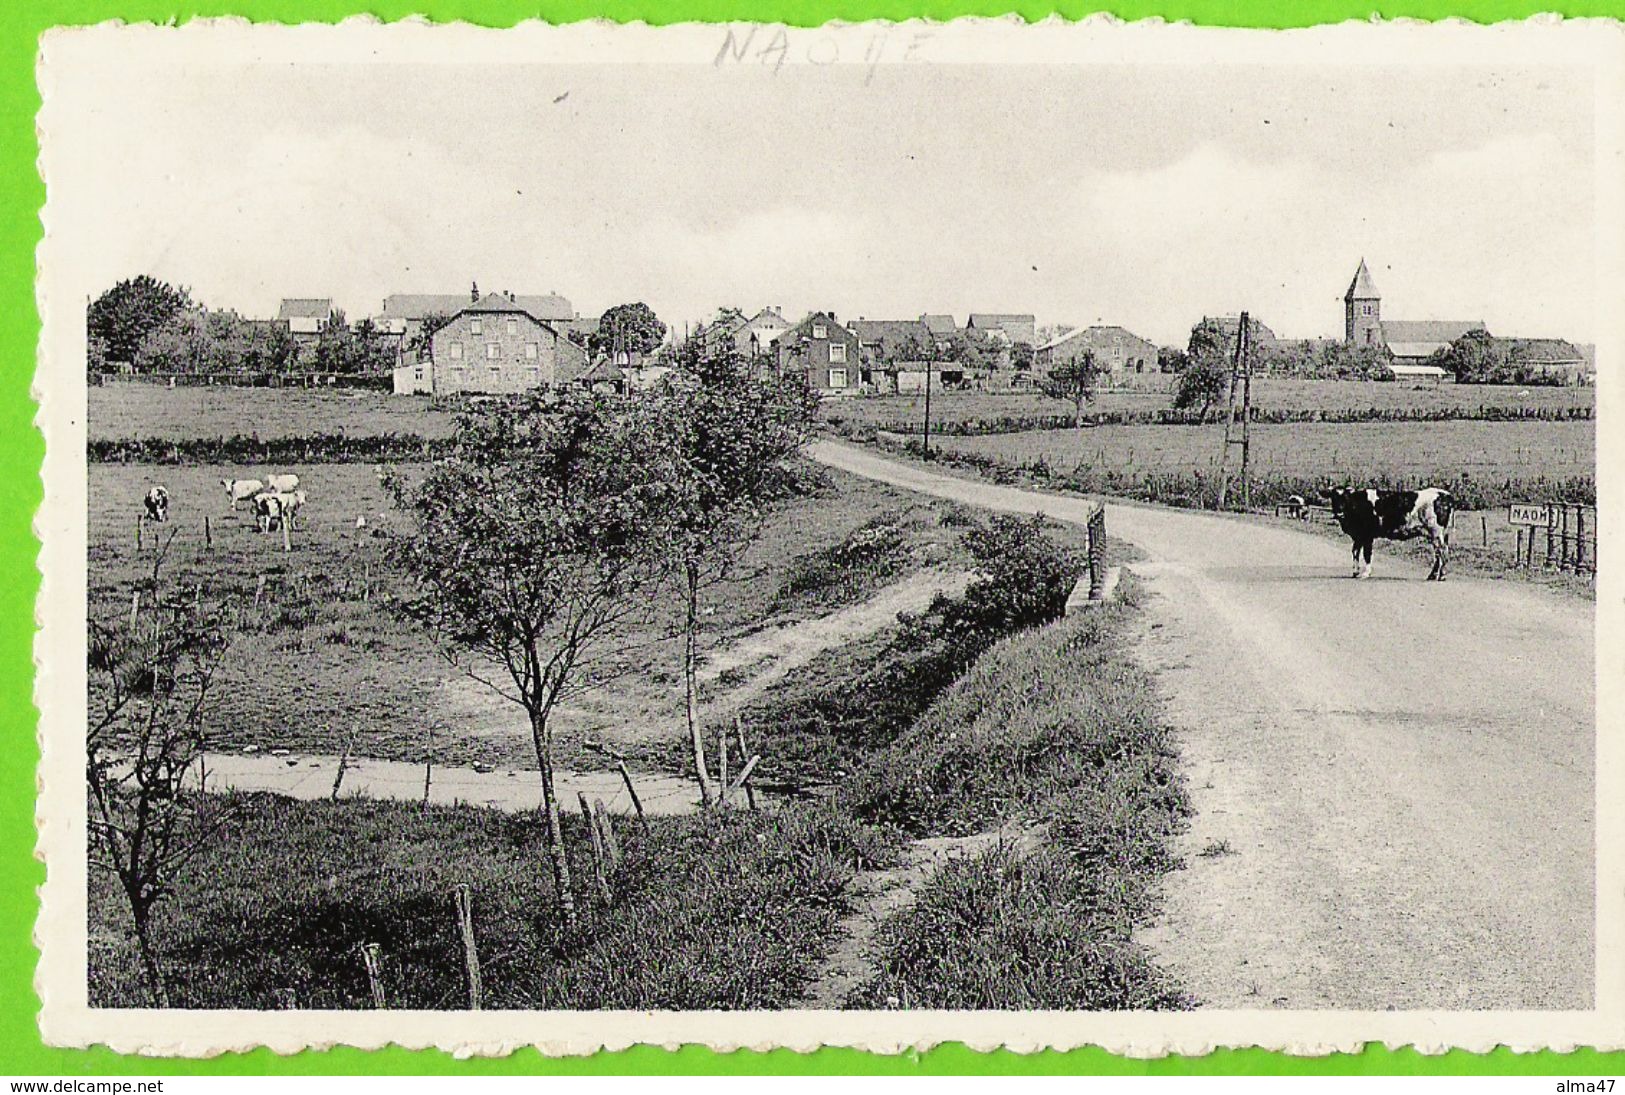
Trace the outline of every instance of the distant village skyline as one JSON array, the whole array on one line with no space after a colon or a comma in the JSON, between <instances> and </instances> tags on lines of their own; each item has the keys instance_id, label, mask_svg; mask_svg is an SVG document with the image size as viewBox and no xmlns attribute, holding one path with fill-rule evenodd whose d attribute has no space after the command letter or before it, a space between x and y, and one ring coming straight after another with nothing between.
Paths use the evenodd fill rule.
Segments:
<instances>
[{"instance_id":1,"label":"distant village skyline","mask_svg":"<svg viewBox=\"0 0 1625 1095\"><path fill-rule=\"evenodd\" d=\"M566 296L583 315L642 300L678 331L728 305L886 320L931 313L1022 312L1047 325L1118 324L1162 345L1180 345L1200 317L1251 311L1286 339L1339 336L1343 293L1363 257L1397 315L1481 318L1493 332L1594 341L1594 173L1590 101L1571 70L1131 66L882 66L866 84L861 68L716 69L706 66L170 66L132 55L68 85L52 109L89 120L59 135L52 198L76 210L56 230L88 297L141 272L189 287L203 303L271 317L283 297L329 297L354 320L379 313L389 293L460 293L468 288Z\"/></svg>"}]
</instances>

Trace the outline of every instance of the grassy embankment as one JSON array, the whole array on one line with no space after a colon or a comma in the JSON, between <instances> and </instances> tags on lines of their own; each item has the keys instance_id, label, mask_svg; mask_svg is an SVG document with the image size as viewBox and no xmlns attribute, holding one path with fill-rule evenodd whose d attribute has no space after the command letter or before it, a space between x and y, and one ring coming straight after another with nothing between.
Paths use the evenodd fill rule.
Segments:
<instances>
[{"instance_id":1,"label":"grassy embankment","mask_svg":"<svg viewBox=\"0 0 1625 1095\"><path fill-rule=\"evenodd\" d=\"M1123 607L998 639L1027 618L1018 590L1052 606L1070 587L1070 576L1032 575L1018 567L960 599L944 599L868 647L843 648L827 663L794 671L761 702L764 753L848 756L857 773L829 804L786 804L770 813L656 821L649 835L621 823L627 858L615 878L614 906L591 908L578 937L564 940L546 915L550 896L533 818L377 803L295 803L259 796L240 799L238 830L194 860L156 929L178 999L186 1006L276 1006L288 990L306 1007L365 1007L368 999L356 947L380 943L392 1007L447 1007L461 1000L460 952L449 900L453 885L473 886L492 1007L780 1007L798 999L834 939L855 872L894 861L900 829L919 834L998 824L1020 814L1054 815L1051 843L1029 858L998 851L952 868L928 884L918 908L888 927L875 993L905 995L913 1006L946 1006L963 999L998 1008L1049 1000L1068 1007L1173 1006L1180 999L1131 947L1127 927L1149 908L1149 881L1170 865L1156 852L1184 806L1145 688L1118 650ZM140 995L113 887L98 875L92 891L92 996L100 1003L137 1003ZM1073 944L1039 959L1022 941L1064 936ZM936 524L958 530L970 517L956 507L942 506ZM1052 542L1021 557L1026 563L1060 556ZM1050 904L1024 880L1038 879L1063 901ZM907 917L935 916L926 940ZM585 842L572 823L570 844L579 858Z\"/></svg>"}]
</instances>

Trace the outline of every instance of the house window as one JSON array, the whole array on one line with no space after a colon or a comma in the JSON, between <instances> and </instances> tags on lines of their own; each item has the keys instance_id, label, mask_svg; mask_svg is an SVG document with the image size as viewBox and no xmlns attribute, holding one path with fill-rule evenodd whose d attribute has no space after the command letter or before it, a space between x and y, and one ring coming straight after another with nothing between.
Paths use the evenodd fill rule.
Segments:
<instances>
[{"instance_id":1,"label":"house window","mask_svg":"<svg viewBox=\"0 0 1625 1095\"><path fill-rule=\"evenodd\" d=\"M457 360L463 358L463 345L459 342L454 342L449 344L449 355L451 359Z\"/></svg>"},{"instance_id":2,"label":"house window","mask_svg":"<svg viewBox=\"0 0 1625 1095\"><path fill-rule=\"evenodd\" d=\"M492 342L486 343L486 358L489 360L495 360L499 359L501 355L500 348L500 343Z\"/></svg>"},{"instance_id":3,"label":"house window","mask_svg":"<svg viewBox=\"0 0 1625 1095\"><path fill-rule=\"evenodd\" d=\"M471 320L471 333L474 335L479 335L483 333L483 320L479 317L473 317Z\"/></svg>"},{"instance_id":4,"label":"house window","mask_svg":"<svg viewBox=\"0 0 1625 1095\"><path fill-rule=\"evenodd\" d=\"M846 352L847 348L844 343L832 343L829 349L829 360L833 363L845 363L847 359Z\"/></svg>"},{"instance_id":5,"label":"house window","mask_svg":"<svg viewBox=\"0 0 1625 1095\"><path fill-rule=\"evenodd\" d=\"M533 360L538 358L538 343L526 343L524 353L526 359Z\"/></svg>"},{"instance_id":6,"label":"house window","mask_svg":"<svg viewBox=\"0 0 1625 1095\"><path fill-rule=\"evenodd\" d=\"M540 370L536 367L530 367L525 370L526 383L531 386L539 386L540 382Z\"/></svg>"},{"instance_id":7,"label":"house window","mask_svg":"<svg viewBox=\"0 0 1625 1095\"><path fill-rule=\"evenodd\" d=\"M511 317L506 320L506 333L511 336L518 334L518 324L516 318Z\"/></svg>"},{"instance_id":8,"label":"house window","mask_svg":"<svg viewBox=\"0 0 1625 1095\"><path fill-rule=\"evenodd\" d=\"M847 387L848 383L848 375L847 370L843 368L837 369L831 368L828 373L829 379L829 387L832 389L843 389Z\"/></svg>"},{"instance_id":9,"label":"house window","mask_svg":"<svg viewBox=\"0 0 1625 1095\"><path fill-rule=\"evenodd\" d=\"M816 324L813 328L813 339L826 339L828 336L828 330L826 326Z\"/></svg>"},{"instance_id":10,"label":"house window","mask_svg":"<svg viewBox=\"0 0 1625 1095\"><path fill-rule=\"evenodd\" d=\"M418 382L424 380L424 370L421 368L416 368L414 372L415 378Z\"/></svg>"}]
</instances>

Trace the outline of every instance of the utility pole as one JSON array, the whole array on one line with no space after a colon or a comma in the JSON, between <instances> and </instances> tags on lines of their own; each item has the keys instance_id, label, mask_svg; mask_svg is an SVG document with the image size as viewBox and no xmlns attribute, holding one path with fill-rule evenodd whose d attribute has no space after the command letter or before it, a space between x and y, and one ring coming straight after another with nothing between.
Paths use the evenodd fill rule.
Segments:
<instances>
[{"instance_id":1,"label":"utility pole","mask_svg":"<svg viewBox=\"0 0 1625 1095\"><path fill-rule=\"evenodd\" d=\"M931 395L931 362L927 360L925 372L925 392L923 456L928 462L931 457L930 448L930 417Z\"/></svg>"},{"instance_id":2,"label":"utility pole","mask_svg":"<svg viewBox=\"0 0 1625 1095\"><path fill-rule=\"evenodd\" d=\"M1221 457L1221 479L1217 508L1222 511L1227 505L1230 481L1228 466L1229 450L1232 445L1239 445L1241 450L1240 477L1243 510L1250 509L1250 377L1251 373L1250 316L1244 310L1240 316L1228 395L1228 415L1226 423L1224 448ZM1238 387L1241 395L1240 407L1237 400Z\"/></svg>"}]
</instances>

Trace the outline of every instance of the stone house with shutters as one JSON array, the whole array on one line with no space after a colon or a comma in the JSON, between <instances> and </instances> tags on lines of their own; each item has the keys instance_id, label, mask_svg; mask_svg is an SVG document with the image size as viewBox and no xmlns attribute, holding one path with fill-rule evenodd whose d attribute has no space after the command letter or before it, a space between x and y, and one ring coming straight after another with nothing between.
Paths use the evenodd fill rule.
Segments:
<instances>
[{"instance_id":1,"label":"stone house with shutters","mask_svg":"<svg viewBox=\"0 0 1625 1095\"><path fill-rule=\"evenodd\" d=\"M430 340L428 359L404 363L395 370L396 394L514 394L542 387L553 388L571 383L588 369L588 353L572 342L553 324L538 319L514 298L501 294L490 294L462 307Z\"/></svg>"},{"instance_id":2,"label":"stone house with shutters","mask_svg":"<svg viewBox=\"0 0 1625 1095\"><path fill-rule=\"evenodd\" d=\"M773 340L771 347L779 374L795 373L806 377L809 388L825 395L856 394L861 386L861 350L859 338L851 329L839 323L832 312L818 311L811 314Z\"/></svg>"}]
</instances>

